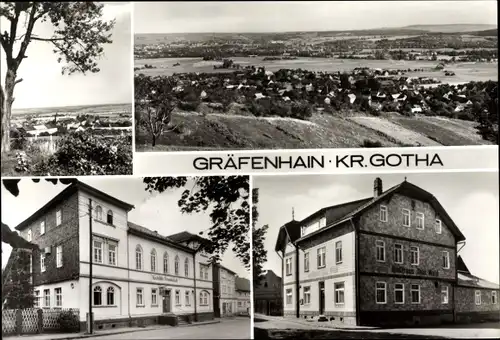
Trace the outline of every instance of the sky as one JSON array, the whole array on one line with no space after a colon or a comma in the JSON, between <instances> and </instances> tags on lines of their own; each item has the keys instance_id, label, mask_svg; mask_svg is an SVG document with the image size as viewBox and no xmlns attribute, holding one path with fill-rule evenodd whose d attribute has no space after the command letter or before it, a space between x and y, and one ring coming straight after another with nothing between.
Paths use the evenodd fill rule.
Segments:
<instances>
[{"instance_id":1,"label":"sky","mask_svg":"<svg viewBox=\"0 0 500 340\"><path fill-rule=\"evenodd\" d=\"M132 103L132 77L133 73L132 60L131 17L131 3L105 3L103 11L103 16L105 20L117 19L112 34L113 43L104 45L104 56L98 61L99 73L61 75L61 65L57 61L58 56L53 53L50 43L35 41L31 42L27 50L27 58L23 60L18 71L18 77L24 80L15 86L13 109L29 108L128 103ZM51 23L36 23L33 33L41 37L51 37L53 30ZM0 63L2 85L5 77L5 53L1 48ZM0 25L4 28L6 19L2 18ZM24 34L21 23L19 26L21 30L18 35ZM16 54L19 47L15 47Z\"/></svg>"},{"instance_id":2,"label":"sky","mask_svg":"<svg viewBox=\"0 0 500 340\"><path fill-rule=\"evenodd\" d=\"M478 0L458 1L407 1L316 1L276 2L267 1L257 2L138 2L134 3L134 33L177 33L200 32L267 32L349 30L390 27L399 27L420 24L497 24L497 1L482 1Z\"/></svg>"},{"instance_id":3,"label":"sky","mask_svg":"<svg viewBox=\"0 0 500 340\"><path fill-rule=\"evenodd\" d=\"M402 182L406 175L407 181L422 188L435 196L465 236L466 244L459 252L472 274L492 282L499 283L499 191L498 173L478 173L436 173L414 174L395 174L379 175L383 182L384 191ZM265 243L268 259L263 268L272 270L281 277L281 259L274 250L280 227L292 219L292 207L295 211L295 220L301 220L324 207L373 196L373 183L375 175L317 175L289 176L253 176L253 188L259 188L259 198L258 209L259 215L258 226L269 225Z\"/></svg>"},{"instance_id":4,"label":"sky","mask_svg":"<svg viewBox=\"0 0 500 340\"><path fill-rule=\"evenodd\" d=\"M211 224L208 214L201 213L195 214L182 214L177 203L184 188L161 193L151 194L147 192L141 178L108 177L102 178L78 178L83 182L116 198L136 206L128 215L129 221L143 226L166 236L183 231L187 231L194 234L208 229ZM16 198L2 186L1 191L2 222L7 224L12 230L21 222L30 216L68 186L59 183L55 185L43 180L36 184L30 179L22 179L19 184L20 194ZM235 272L241 277L249 278L250 274L229 248L222 258L222 265ZM2 269L6 266L11 250L9 245L2 243Z\"/></svg>"}]
</instances>

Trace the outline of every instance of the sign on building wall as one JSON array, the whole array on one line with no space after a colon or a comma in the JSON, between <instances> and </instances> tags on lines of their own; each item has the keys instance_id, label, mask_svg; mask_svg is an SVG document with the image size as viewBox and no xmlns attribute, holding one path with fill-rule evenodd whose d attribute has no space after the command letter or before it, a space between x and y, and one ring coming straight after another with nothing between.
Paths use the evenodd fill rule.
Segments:
<instances>
[{"instance_id":1,"label":"sign on building wall","mask_svg":"<svg viewBox=\"0 0 500 340\"><path fill-rule=\"evenodd\" d=\"M437 270L429 269L428 270L419 268L410 268L399 266L394 266L394 264L391 268L392 273L403 274L414 275L431 276L435 277L439 276L439 272Z\"/></svg>"},{"instance_id":2,"label":"sign on building wall","mask_svg":"<svg viewBox=\"0 0 500 340\"><path fill-rule=\"evenodd\" d=\"M171 277L162 275L152 275L152 279L156 281L163 281L174 282L178 282L178 279L176 278Z\"/></svg>"}]
</instances>

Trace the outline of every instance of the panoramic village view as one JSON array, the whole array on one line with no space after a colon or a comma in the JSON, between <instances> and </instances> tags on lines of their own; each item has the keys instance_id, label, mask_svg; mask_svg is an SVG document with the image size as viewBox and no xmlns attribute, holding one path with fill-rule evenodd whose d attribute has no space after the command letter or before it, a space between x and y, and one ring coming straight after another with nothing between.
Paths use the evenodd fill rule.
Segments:
<instances>
[{"instance_id":1,"label":"panoramic village view","mask_svg":"<svg viewBox=\"0 0 500 340\"><path fill-rule=\"evenodd\" d=\"M469 8L481 13L483 19L467 24L427 24L425 5L381 2L369 6L373 13L362 29L344 19L340 13L357 13L366 3L327 2L317 6L323 9L323 14L302 2L288 3L217 3L192 6L185 4L135 4L135 43L134 47L136 151L170 151L191 150L426 146L483 145L498 144L497 94L498 60L496 14L496 1L465 1L459 3L462 10ZM388 12L415 13L421 24L409 25L383 13ZM315 29L318 16L338 22L322 30ZM287 12L300 11L301 24L286 23ZM453 8L455 2L433 2L437 12ZM217 14L216 19L201 20L203 11ZM257 18L253 24L248 16L241 18L245 13L254 13ZM244 23L239 27L232 23L238 20ZM275 11L281 12L275 21Z\"/></svg>"},{"instance_id":2,"label":"panoramic village view","mask_svg":"<svg viewBox=\"0 0 500 340\"><path fill-rule=\"evenodd\" d=\"M132 174L132 97L130 63L129 54L133 52L130 40L131 12L131 3L110 4L71 2L59 7L37 2L24 5L18 2L3 2L1 6L1 26L9 29L2 34L1 74L3 79L1 96L2 122L2 156L1 175L7 176L88 175L121 174Z\"/></svg>"}]
</instances>

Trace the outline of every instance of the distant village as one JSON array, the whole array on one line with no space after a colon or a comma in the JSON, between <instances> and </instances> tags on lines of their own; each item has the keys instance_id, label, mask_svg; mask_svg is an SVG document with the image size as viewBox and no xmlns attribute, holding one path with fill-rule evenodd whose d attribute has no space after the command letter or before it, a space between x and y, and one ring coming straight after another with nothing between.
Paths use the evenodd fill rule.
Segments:
<instances>
[{"instance_id":1,"label":"distant village","mask_svg":"<svg viewBox=\"0 0 500 340\"><path fill-rule=\"evenodd\" d=\"M178 108L187 111L201 111L205 108L227 111L231 109L233 114L251 114L257 116L279 116L306 119L311 116L313 111L324 112L357 110L377 114L381 112L397 112L405 115L422 114L429 114L471 120L486 111L485 103L488 99L485 92L496 86L497 82L472 82L454 85L442 84L437 77L414 76L427 69L392 70L357 68L348 73L334 72L316 72L299 69L282 69L276 72L269 71L262 67L248 66L242 69L229 73L189 73L175 74L171 77L176 85L172 90L173 95L178 101ZM441 64L432 71L452 75Z\"/></svg>"}]
</instances>

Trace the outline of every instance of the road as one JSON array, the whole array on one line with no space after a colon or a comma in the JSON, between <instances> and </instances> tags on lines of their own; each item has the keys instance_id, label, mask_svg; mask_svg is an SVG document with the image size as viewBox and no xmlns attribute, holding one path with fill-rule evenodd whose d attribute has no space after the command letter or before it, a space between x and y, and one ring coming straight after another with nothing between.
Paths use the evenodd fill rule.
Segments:
<instances>
[{"instance_id":1,"label":"road","mask_svg":"<svg viewBox=\"0 0 500 340\"><path fill-rule=\"evenodd\" d=\"M250 339L251 325L250 318L240 317L232 319L222 319L220 323L201 325L177 327L170 327L162 329L153 330L103 336L95 337L95 339L103 340L110 339L124 340L131 339L211 339ZM93 337L87 339L93 339Z\"/></svg>"}]
</instances>

